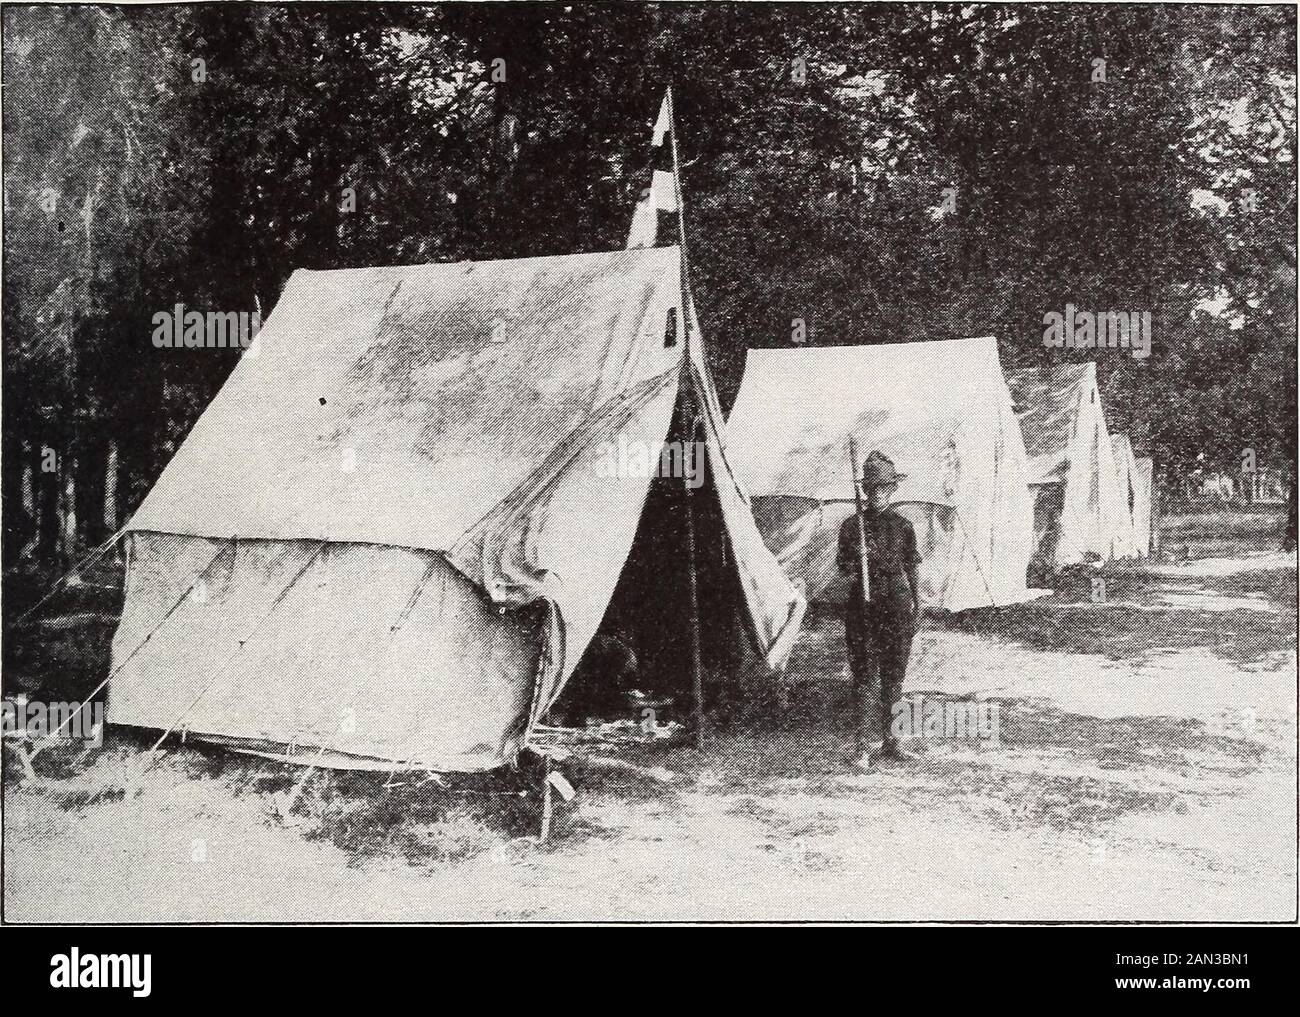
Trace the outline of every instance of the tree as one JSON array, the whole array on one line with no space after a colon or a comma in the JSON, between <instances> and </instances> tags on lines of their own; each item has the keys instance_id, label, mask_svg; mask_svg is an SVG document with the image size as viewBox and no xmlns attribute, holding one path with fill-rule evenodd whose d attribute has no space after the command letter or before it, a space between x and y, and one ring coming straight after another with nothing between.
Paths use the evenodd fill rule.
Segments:
<instances>
[{"instance_id":1,"label":"tree","mask_svg":"<svg viewBox=\"0 0 1300 1017\"><path fill-rule=\"evenodd\" d=\"M1236 464L1247 446L1265 463L1295 462L1295 15L1286 9L1138 6L656 5L211 5L164 8L6 8L5 462L24 440L63 422L65 446L118 437L141 494L237 360L237 351L155 350L149 342L151 315L181 301L191 308L270 311L293 269L574 253L622 246L636 197L649 180L649 129L667 85L676 97L693 284L724 401L737 388L748 346L877 342L995 333L1006 369L1065 357L1097 360L1113 424L1167 469ZM1065 306L1152 312L1152 357L1044 348L1042 315ZM6 505L14 501L15 470L5 466Z\"/></svg>"}]
</instances>

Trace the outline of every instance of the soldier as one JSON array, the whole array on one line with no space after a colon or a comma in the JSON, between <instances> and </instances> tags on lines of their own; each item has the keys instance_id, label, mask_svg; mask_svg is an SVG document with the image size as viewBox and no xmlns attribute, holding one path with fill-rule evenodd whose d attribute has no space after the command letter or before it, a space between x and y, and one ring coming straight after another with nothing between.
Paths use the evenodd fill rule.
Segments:
<instances>
[{"instance_id":1,"label":"soldier","mask_svg":"<svg viewBox=\"0 0 1300 1017\"><path fill-rule=\"evenodd\" d=\"M874 450L863 463L862 487L866 502L862 517L867 552L869 599L864 603L861 580L859 530L856 516L850 516L842 525L839 536L837 562L840 570L852 576L852 585L845 611L845 629L849 663L852 671L854 722L856 726L856 750L851 764L861 770L869 770L868 731L874 711L883 729L882 755L887 758L908 759L891 730L894 707L899 700L920 607L917 567L920 561L913 525L888 506L903 474L898 474L891 459ZM878 681L879 699L872 697Z\"/></svg>"}]
</instances>

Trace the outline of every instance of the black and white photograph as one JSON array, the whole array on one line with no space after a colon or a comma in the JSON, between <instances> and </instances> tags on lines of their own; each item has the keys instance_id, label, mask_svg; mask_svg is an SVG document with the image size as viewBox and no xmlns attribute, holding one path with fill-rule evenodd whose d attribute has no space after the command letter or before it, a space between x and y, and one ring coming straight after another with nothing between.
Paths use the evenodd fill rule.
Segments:
<instances>
[{"instance_id":1,"label":"black and white photograph","mask_svg":"<svg viewBox=\"0 0 1300 1017\"><path fill-rule=\"evenodd\" d=\"M3 4L3 126L3 924L22 926L324 925L1296 925L1297 921L1297 17L1295 5L628 2ZM109 986L148 996L149 967L109 963L76 938L30 977L55 989ZM1213 953L1147 965L1113 952L1105 975L1193 979Z\"/></svg>"}]
</instances>

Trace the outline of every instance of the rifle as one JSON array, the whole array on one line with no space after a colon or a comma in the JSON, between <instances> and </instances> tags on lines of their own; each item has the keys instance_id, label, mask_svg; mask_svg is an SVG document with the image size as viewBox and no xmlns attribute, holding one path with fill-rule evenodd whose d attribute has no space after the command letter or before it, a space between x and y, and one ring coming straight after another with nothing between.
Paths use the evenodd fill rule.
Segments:
<instances>
[{"instance_id":1,"label":"rifle","mask_svg":"<svg viewBox=\"0 0 1300 1017\"><path fill-rule=\"evenodd\" d=\"M869 601L870 595L867 549L861 492L858 477L859 463L855 436L849 435L849 450L851 465L851 474L855 505L855 510L859 547L859 563L864 605Z\"/></svg>"}]
</instances>

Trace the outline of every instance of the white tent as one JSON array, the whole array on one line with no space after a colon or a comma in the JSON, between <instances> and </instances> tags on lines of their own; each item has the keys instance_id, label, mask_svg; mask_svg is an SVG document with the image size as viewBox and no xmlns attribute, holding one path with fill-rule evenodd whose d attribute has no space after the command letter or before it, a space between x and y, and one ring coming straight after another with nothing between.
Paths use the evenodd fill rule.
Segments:
<instances>
[{"instance_id":1,"label":"white tent","mask_svg":"<svg viewBox=\"0 0 1300 1017\"><path fill-rule=\"evenodd\" d=\"M281 751L294 746L333 766L396 761L443 770L488 769L512 758L561 691L605 616L635 543L652 565L641 573L684 575L684 481L618 467L619 451L657 449L669 438L694 437L704 445L707 483L692 495L701 551L701 599L713 610L731 607L758 658L779 667L797 634L804 602L764 546L722 449L721 416L696 333L685 371L677 247L520 260L294 273L272 316L130 522L125 607L114 645L107 719L115 723L198 735ZM649 638L687 625L685 586L668 596L633 599L647 608L632 619ZM672 662L680 676L690 675L685 640L678 640ZM687 435L688 408L698 405L698 426Z\"/></svg>"},{"instance_id":2,"label":"white tent","mask_svg":"<svg viewBox=\"0 0 1300 1017\"><path fill-rule=\"evenodd\" d=\"M1125 522L1112 443L1105 423L1094 363L1053 366L1012 372L1008 377L1029 458L1029 481L1034 493L1034 551L1056 567L1092 560L1107 560L1127 551L1130 525Z\"/></svg>"},{"instance_id":3,"label":"white tent","mask_svg":"<svg viewBox=\"0 0 1300 1017\"><path fill-rule=\"evenodd\" d=\"M1153 485L1154 481L1153 461L1150 457L1135 458L1135 474L1134 527L1136 551L1141 556L1147 556L1157 549L1155 545L1155 509Z\"/></svg>"},{"instance_id":4,"label":"white tent","mask_svg":"<svg viewBox=\"0 0 1300 1017\"><path fill-rule=\"evenodd\" d=\"M1112 436L1112 441L1121 505L1121 538L1115 553L1120 557L1132 557L1147 553L1139 545L1137 514L1138 510L1137 477L1137 468L1130 441L1126 433Z\"/></svg>"},{"instance_id":5,"label":"white tent","mask_svg":"<svg viewBox=\"0 0 1300 1017\"><path fill-rule=\"evenodd\" d=\"M848 438L856 437L860 456L879 449L907 476L898 489L894 504L914 525L923 562L919 572L924 604L952 611L1027 600L1026 571L1032 541L1032 519L1023 444L993 337L880 345L749 350L744 380L728 424L732 462L753 496L754 514L766 541L793 579L803 584L810 599L841 602L848 590L834 563L839 525L854 512Z\"/></svg>"}]
</instances>

